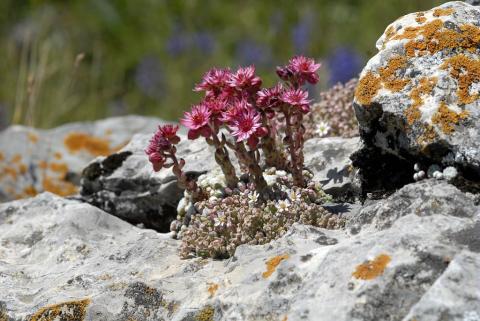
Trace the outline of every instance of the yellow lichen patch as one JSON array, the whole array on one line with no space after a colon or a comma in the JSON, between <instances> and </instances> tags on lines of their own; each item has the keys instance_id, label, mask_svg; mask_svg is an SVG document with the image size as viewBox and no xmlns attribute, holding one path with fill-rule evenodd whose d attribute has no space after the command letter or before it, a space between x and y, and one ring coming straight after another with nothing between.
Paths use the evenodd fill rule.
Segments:
<instances>
[{"instance_id":1,"label":"yellow lichen patch","mask_svg":"<svg viewBox=\"0 0 480 321\"><path fill-rule=\"evenodd\" d=\"M34 314L30 317L29 321L52 321L56 320L69 321L82 321L85 319L87 306L91 303L90 299L83 299L83 300L63 302L63 303L47 306L39 310Z\"/></svg>"},{"instance_id":2,"label":"yellow lichen patch","mask_svg":"<svg viewBox=\"0 0 480 321\"><path fill-rule=\"evenodd\" d=\"M270 259L266 262L266 266L267 270L262 274L263 278L267 278L271 276L274 272L279 264L284 260L288 259L290 255L286 254L282 254L284 255L279 255L274 257Z\"/></svg>"},{"instance_id":3,"label":"yellow lichen patch","mask_svg":"<svg viewBox=\"0 0 480 321\"><path fill-rule=\"evenodd\" d=\"M470 58L463 54L459 54L448 59L442 64L441 68L449 70L452 77L458 80L458 85L457 94L458 98L458 102L462 104L467 104L471 103L475 101L480 97L478 92L471 94L470 91L470 86L474 83L480 81L480 60L477 60Z\"/></svg>"},{"instance_id":4,"label":"yellow lichen patch","mask_svg":"<svg viewBox=\"0 0 480 321\"><path fill-rule=\"evenodd\" d=\"M446 16L450 15L455 12L455 9L451 8L438 8L434 10L433 15L433 16L438 17L442 16Z\"/></svg>"},{"instance_id":5,"label":"yellow lichen patch","mask_svg":"<svg viewBox=\"0 0 480 321\"><path fill-rule=\"evenodd\" d=\"M196 316L196 320L199 321L213 321L214 315L214 309L212 306L208 305L209 306L205 306L202 310L200 310Z\"/></svg>"},{"instance_id":6,"label":"yellow lichen patch","mask_svg":"<svg viewBox=\"0 0 480 321\"><path fill-rule=\"evenodd\" d=\"M432 123L439 125L442 131L446 134L451 134L454 130L454 125L457 125L461 120L465 119L469 115L468 111L464 111L457 113L448 108L446 104L442 102L439 107L437 112L432 116Z\"/></svg>"},{"instance_id":7,"label":"yellow lichen patch","mask_svg":"<svg viewBox=\"0 0 480 321\"><path fill-rule=\"evenodd\" d=\"M64 143L70 152L75 153L84 150L94 156L105 156L111 153L110 145L108 140L101 138L92 136L85 133L79 132L73 132L65 136Z\"/></svg>"},{"instance_id":8,"label":"yellow lichen patch","mask_svg":"<svg viewBox=\"0 0 480 321\"><path fill-rule=\"evenodd\" d=\"M22 173L22 175L26 173L28 169L26 165L24 163L20 163L18 166L18 170L21 175Z\"/></svg>"},{"instance_id":9,"label":"yellow lichen patch","mask_svg":"<svg viewBox=\"0 0 480 321\"><path fill-rule=\"evenodd\" d=\"M63 175L68 173L68 168L67 164L63 163L61 163L53 162L49 164L49 167L51 171L59 173Z\"/></svg>"},{"instance_id":10,"label":"yellow lichen patch","mask_svg":"<svg viewBox=\"0 0 480 321\"><path fill-rule=\"evenodd\" d=\"M219 285L216 283L208 283L208 287L207 290L209 293L211 298L212 297L213 297L219 288Z\"/></svg>"},{"instance_id":11,"label":"yellow lichen patch","mask_svg":"<svg viewBox=\"0 0 480 321\"><path fill-rule=\"evenodd\" d=\"M355 98L360 104L365 105L370 105L373 99L381 87L381 81L379 76L375 75L369 71L360 79L355 92Z\"/></svg>"},{"instance_id":12,"label":"yellow lichen patch","mask_svg":"<svg viewBox=\"0 0 480 321\"><path fill-rule=\"evenodd\" d=\"M408 39L409 41L405 45L406 55L411 57L424 55L428 53L432 54L445 49L449 49L451 50L460 48L467 50L474 50L480 42L480 28L470 24L459 25L460 32L444 27L444 22L440 19L436 19L427 23L414 27L406 27L403 33L395 35L392 39L397 40Z\"/></svg>"},{"instance_id":13,"label":"yellow lichen patch","mask_svg":"<svg viewBox=\"0 0 480 321\"><path fill-rule=\"evenodd\" d=\"M388 42L395 34L395 29L392 25L390 26L389 26L385 32L385 36L386 36L385 42Z\"/></svg>"},{"instance_id":14,"label":"yellow lichen patch","mask_svg":"<svg viewBox=\"0 0 480 321\"><path fill-rule=\"evenodd\" d=\"M54 154L54 158L58 160L61 160L63 157L61 153L59 152L55 152Z\"/></svg>"},{"instance_id":15,"label":"yellow lichen patch","mask_svg":"<svg viewBox=\"0 0 480 321\"><path fill-rule=\"evenodd\" d=\"M3 174L7 176L7 175L11 177L14 182L17 178L17 170L16 172L15 168L9 167L8 166L3 169Z\"/></svg>"},{"instance_id":16,"label":"yellow lichen patch","mask_svg":"<svg viewBox=\"0 0 480 321\"><path fill-rule=\"evenodd\" d=\"M24 188L23 193L24 197L32 197L38 194L34 186L32 185L31 185Z\"/></svg>"},{"instance_id":17,"label":"yellow lichen patch","mask_svg":"<svg viewBox=\"0 0 480 321\"><path fill-rule=\"evenodd\" d=\"M412 126L415 121L420 120L421 114L419 107L423 105L423 96L430 94L439 79L436 77L426 78L428 77L424 77L420 79L418 86L412 89L410 93L410 97L412 100L412 104L406 109L404 113L407 119L408 124Z\"/></svg>"},{"instance_id":18,"label":"yellow lichen patch","mask_svg":"<svg viewBox=\"0 0 480 321\"><path fill-rule=\"evenodd\" d=\"M4 154L1 152L0 153L0 161L3 161L5 158Z\"/></svg>"},{"instance_id":19,"label":"yellow lichen patch","mask_svg":"<svg viewBox=\"0 0 480 321\"><path fill-rule=\"evenodd\" d=\"M47 169L48 167L48 163L46 161L42 160L40 162L39 160L38 167L41 169Z\"/></svg>"},{"instance_id":20,"label":"yellow lichen patch","mask_svg":"<svg viewBox=\"0 0 480 321\"><path fill-rule=\"evenodd\" d=\"M401 90L408 84L409 80L405 79L399 78L397 74L400 70L406 67L407 63L407 57L397 55L391 58L387 63L385 67L379 68L380 77L385 87L386 88L392 91L397 92Z\"/></svg>"},{"instance_id":21,"label":"yellow lichen patch","mask_svg":"<svg viewBox=\"0 0 480 321\"><path fill-rule=\"evenodd\" d=\"M438 135L437 134L435 128L431 125L424 125L423 133L421 134L417 140L417 143L422 146L426 146L427 145L436 139Z\"/></svg>"},{"instance_id":22,"label":"yellow lichen patch","mask_svg":"<svg viewBox=\"0 0 480 321\"><path fill-rule=\"evenodd\" d=\"M44 190L58 195L61 196L69 196L74 194L77 193L78 187L73 184L69 182L65 181L61 179L60 180L56 180L51 177L47 176L43 176L43 183L42 185Z\"/></svg>"},{"instance_id":23,"label":"yellow lichen patch","mask_svg":"<svg viewBox=\"0 0 480 321\"><path fill-rule=\"evenodd\" d=\"M32 132L29 132L27 135L30 142L34 143L34 144L38 142L38 135Z\"/></svg>"},{"instance_id":24,"label":"yellow lichen patch","mask_svg":"<svg viewBox=\"0 0 480 321\"><path fill-rule=\"evenodd\" d=\"M422 16L417 16L419 17L415 17L417 18L415 19L417 23L422 24L425 22L426 22L427 19L426 18Z\"/></svg>"},{"instance_id":25,"label":"yellow lichen patch","mask_svg":"<svg viewBox=\"0 0 480 321\"><path fill-rule=\"evenodd\" d=\"M281 320L283 321L287 321L288 319L288 315L285 315L283 319Z\"/></svg>"},{"instance_id":26,"label":"yellow lichen patch","mask_svg":"<svg viewBox=\"0 0 480 321\"><path fill-rule=\"evenodd\" d=\"M22 157L20 154L16 154L12 157L11 162L14 163L19 163L21 161Z\"/></svg>"},{"instance_id":27,"label":"yellow lichen patch","mask_svg":"<svg viewBox=\"0 0 480 321\"><path fill-rule=\"evenodd\" d=\"M364 263L357 266L355 271L352 274L355 278L365 280L370 280L375 278L383 274L388 264L391 260L390 256L383 254L379 254L374 260L368 261Z\"/></svg>"}]
</instances>

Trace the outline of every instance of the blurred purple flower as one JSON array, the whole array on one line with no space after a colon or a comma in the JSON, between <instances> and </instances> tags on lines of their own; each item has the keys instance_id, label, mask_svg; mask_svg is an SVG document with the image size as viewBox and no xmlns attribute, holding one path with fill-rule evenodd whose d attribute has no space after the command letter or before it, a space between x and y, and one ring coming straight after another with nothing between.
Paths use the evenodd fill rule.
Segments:
<instances>
[{"instance_id":1,"label":"blurred purple flower","mask_svg":"<svg viewBox=\"0 0 480 321\"><path fill-rule=\"evenodd\" d=\"M344 83L358 75L362 68L363 60L359 53L352 49L348 47L337 47L327 59L328 68L330 72L329 83L333 85L339 82Z\"/></svg>"},{"instance_id":2,"label":"blurred purple flower","mask_svg":"<svg viewBox=\"0 0 480 321\"><path fill-rule=\"evenodd\" d=\"M292 35L291 35L295 53L298 54L307 54L308 46L310 39L310 24L308 20L303 20L293 27L292 31Z\"/></svg>"},{"instance_id":3,"label":"blurred purple flower","mask_svg":"<svg viewBox=\"0 0 480 321\"><path fill-rule=\"evenodd\" d=\"M159 99L161 95L164 85L164 76L161 65L159 61L156 57L152 56L145 56L139 63L136 68L134 77L135 83L142 93L151 98Z\"/></svg>"},{"instance_id":4,"label":"blurred purple flower","mask_svg":"<svg viewBox=\"0 0 480 321\"><path fill-rule=\"evenodd\" d=\"M167 52L172 56L176 56L182 54L188 50L191 44L190 40L188 36L182 32L175 32L167 39L166 48Z\"/></svg>"},{"instance_id":5,"label":"blurred purple flower","mask_svg":"<svg viewBox=\"0 0 480 321\"><path fill-rule=\"evenodd\" d=\"M250 40L244 40L237 44L236 52L236 56L237 62L241 65L256 65L260 67L269 67L272 63L272 54L268 46L262 45Z\"/></svg>"},{"instance_id":6,"label":"blurred purple flower","mask_svg":"<svg viewBox=\"0 0 480 321\"><path fill-rule=\"evenodd\" d=\"M204 31L199 31L201 32L194 33L193 36L193 41L196 47L204 54L211 54L215 49L216 44L215 41L214 37L211 33Z\"/></svg>"}]
</instances>

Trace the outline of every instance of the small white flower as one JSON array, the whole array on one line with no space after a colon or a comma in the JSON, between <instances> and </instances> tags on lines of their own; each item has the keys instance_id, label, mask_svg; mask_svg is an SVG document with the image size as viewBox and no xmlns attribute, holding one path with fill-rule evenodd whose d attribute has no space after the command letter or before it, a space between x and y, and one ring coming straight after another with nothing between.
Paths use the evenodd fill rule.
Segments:
<instances>
[{"instance_id":1,"label":"small white flower","mask_svg":"<svg viewBox=\"0 0 480 321\"><path fill-rule=\"evenodd\" d=\"M329 123L324 122L320 122L316 127L316 128L315 132L321 137L325 137L329 132L331 128L328 124Z\"/></svg>"},{"instance_id":2,"label":"small white flower","mask_svg":"<svg viewBox=\"0 0 480 321\"><path fill-rule=\"evenodd\" d=\"M289 193L289 197L292 202L299 202L297 201L301 200L301 194L293 190Z\"/></svg>"},{"instance_id":3,"label":"small white flower","mask_svg":"<svg viewBox=\"0 0 480 321\"><path fill-rule=\"evenodd\" d=\"M226 217L224 213L220 211L214 219L214 225L215 227L222 226L226 223Z\"/></svg>"},{"instance_id":4,"label":"small white flower","mask_svg":"<svg viewBox=\"0 0 480 321\"><path fill-rule=\"evenodd\" d=\"M287 200L280 200L276 205L278 212L283 213L283 212L287 212L290 206L290 202Z\"/></svg>"},{"instance_id":5,"label":"small white flower","mask_svg":"<svg viewBox=\"0 0 480 321\"><path fill-rule=\"evenodd\" d=\"M249 204L254 204L258 201L259 195L255 190L253 193L248 194Z\"/></svg>"}]
</instances>

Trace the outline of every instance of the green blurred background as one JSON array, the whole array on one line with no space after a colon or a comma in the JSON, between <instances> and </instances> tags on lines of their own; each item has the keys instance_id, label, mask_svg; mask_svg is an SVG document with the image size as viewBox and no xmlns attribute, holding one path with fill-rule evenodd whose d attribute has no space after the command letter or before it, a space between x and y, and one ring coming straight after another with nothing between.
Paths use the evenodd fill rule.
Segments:
<instances>
[{"instance_id":1,"label":"green blurred background","mask_svg":"<svg viewBox=\"0 0 480 321\"><path fill-rule=\"evenodd\" d=\"M189 1L143 0L0 0L0 45L2 56L0 60L0 122L3 126L14 123L46 128L73 121L94 119L131 113L157 116L169 120L176 119L182 112L199 99L199 94L191 91L206 70L214 66L232 66L254 64L267 85L275 81L274 66L285 63L293 54L302 54L314 57L323 62L321 83L313 93L338 81L345 81L359 72L365 63L375 52L375 42L389 23L404 14L428 9L443 2L431 0L375 0L259 1L193 0Z\"/></svg>"}]
</instances>

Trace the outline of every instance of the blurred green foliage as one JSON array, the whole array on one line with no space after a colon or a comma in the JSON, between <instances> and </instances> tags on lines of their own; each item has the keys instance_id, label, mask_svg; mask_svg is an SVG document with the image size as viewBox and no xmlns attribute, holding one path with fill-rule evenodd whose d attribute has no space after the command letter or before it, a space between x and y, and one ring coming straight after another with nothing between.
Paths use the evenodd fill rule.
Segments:
<instances>
[{"instance_id":1,"label":"blurred green foliage","mask_svg":"<svg viewBox=\"0 0 480 321\"><path fill-rule=\"evenodd\" d=\"M327 57L339 46L347 47L359 54L362 64L375 53L375 42L390 22L407 13L428 9L443 2L432 0L371 0L265 1L187 0L183 1L151 0L1 0L0 5L0 47L3 55L0 61L0 104L12 122L47 128L69 121L87 120L127 113L154 115L167 119L175 119L193 103L199 100L199 94L191 91L204 72L213 66L233 66L254 63L267 85L275 81L274 66L284 63L296 52L320 59ZM323 86L326 86L328 68L324 68Z\"/></svg>"}]
</instances>

